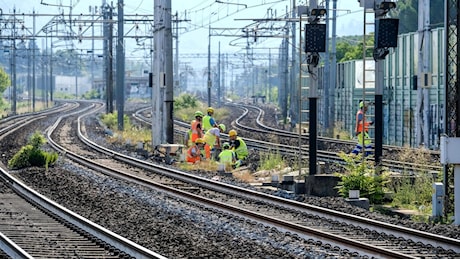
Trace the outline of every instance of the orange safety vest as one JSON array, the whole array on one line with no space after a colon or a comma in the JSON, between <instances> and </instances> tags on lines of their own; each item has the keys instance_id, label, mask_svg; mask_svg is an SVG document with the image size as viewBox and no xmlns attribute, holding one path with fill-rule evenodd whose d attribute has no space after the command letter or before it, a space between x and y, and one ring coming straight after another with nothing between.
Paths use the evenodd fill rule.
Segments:
<instances>
[{"instance_id":1,"label":"orange safety vest","mask_svg":"<svg viewBox=\"0 0 460 260\"><path fill-rule=\"evenodd\" d=\"M196 145L194 145L188 149L187 152L187 156L186 161L189 162L193 163L197 162L201 160L201 152L198 146ZM195 156L192 152L193 148L196 151Z\"/></svg>"},{"instance_id":2,"label":"orange safety vest","mask_svg":"<svg viewBox=\"0 0 460 260\"><path fill-rule=\"evenodd\" d=\"M191 141L194 142L195 142L195 140L202 137L203 136L202 127L202 122L197 120L193 120L195 121L192 121L191 128L192 132L191 137ZM200 126L200 128L197 127Z\"/></svg>"},{"instance_id":3,"label":"orange safety vest","mask_svg":"<svg viewBox=\"0 0 460 260\"><path fill-rule=\"evenodd\" d=\"M364 125L359 119L359 118L361 114L364 121L364 115L363 110L360 109L357 113L356 116L356 131L354 132L359 132L359 133L363 132L363 125L364 127L364 132L367 132L369 128L370 123L368 122L364 122Z\"/></svg>"}]
</instances>

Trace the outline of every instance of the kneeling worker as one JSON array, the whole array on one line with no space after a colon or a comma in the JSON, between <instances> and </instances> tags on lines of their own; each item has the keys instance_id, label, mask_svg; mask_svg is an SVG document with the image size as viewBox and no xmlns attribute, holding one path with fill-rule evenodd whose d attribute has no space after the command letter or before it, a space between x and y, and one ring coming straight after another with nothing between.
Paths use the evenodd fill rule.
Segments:
<instances>
[{"instance_id":1,"label":"kneeling worker","mask_svg":"<svg viewBox=\"0 0 460 260\"><path fill-rule=\"evenodd\" d=\"M186 160L188 162L195 163L201 161L202 152L201 151L203 150L205 143L203 139L202 138L198 138L195 140L195 144L190 147L187 151L187 155Z\"/></svg>"},{"instance_id":2,"label":"kneeling worker","mask_svg":"<svg viewBox=\"0 0 460 260\"><path fill-rule=\"evenodd\" d=\"M237 168L243 164L243 160L248 156L248 151L246 143L244 142L242 138L238 137L237 134L236 130L230 130L229 132L229 136L231 149L235 152L236 157L237 161L235 165L236 165Z\"/></svg>"},{"instance_id":3,"label":"kneeling worker","mask_svg":"<svg viewBox=\"0 0 460 260\"><path fill-rule=\"evenodd\" d=\"M236 161L236 157L234 152L230 149L230 144L227 142L225 142L222 147L223 147L224 150L223 151L219 153L218 158L219 162L225 165L225 166L227 170L227 167L231 166L233 167Z\"/></svg>"}]
</instances>

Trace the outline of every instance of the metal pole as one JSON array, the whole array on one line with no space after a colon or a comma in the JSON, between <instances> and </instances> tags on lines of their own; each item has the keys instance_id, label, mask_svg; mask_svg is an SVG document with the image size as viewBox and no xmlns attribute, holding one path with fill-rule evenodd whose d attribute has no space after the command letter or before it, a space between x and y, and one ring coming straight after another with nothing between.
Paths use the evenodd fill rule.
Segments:
<instances>
[{"instance_id":1,"label":"metal pole","mask_svg":"<svg viewBox=\"0 0 460 260\"><path fill-rule=\"evenodd\" d=\"M92 23L92 41L91 58L91 89L93 90L95 89L94 82L94 69L95 71L94 65L95 61L94 63L94 23ZM94 16L96 10L94 5L92 8L92 19L94 22Z\"/></svg>"},{"instance_id":2,"label":"metal pole","mask_svg":"<svg viewBox=\"0 0 460 260\"><path fill-rule=\"evenodd\" d=\"M16 102L17 98L16 94L17 90L16 79L16 47L15 43L16 33L16 18L15 14L17 9L13 9L13 25L12 34L13 34L12 41L13 39L12 48L12 73L13 77L12 80L12 84L13 88L12 93L13 94L9 96L12 98L12 107L11 105L12 114L15 115L16 113Z\"/></svg>"},{"instance_id":3,"label":"metal pole","mask_svg":"<svg viewBox=\"0 0 460 260\"><path fill-rule=\"evenodd\" d=\"M297 86L296 76L297 76L296 56L297 46L295 45L296 39L296 22L292 22L292 35L291 56L291 60L290 83L290 112L291 122L300 122L297 118L301 115L296 115L299 106L300 106L298 97L300 94L299 88L295 87ZM294 20L296 16L296 1L292 0L292 11L291 16ZM289 127L290 130L293 124L292 123Z\"/></svg>"},{"instance_id":4,"label":"metal pole","mask_svg":"<svg viewBox=\"0 0 460 260\"><path fill-rule=\"evenodd\" d=\"M54 99L53 96L53 88L54 84L53 75L53 37L52 32L51 30L50 37L50 73L50 80L49 85L50 99L51 103Z\"/></svg>"},{"instance_id":5,"label":"metal pole","mask_svg":"<svg viewBox=\"0 0 460 260\"><path fill-rule=\"evenodd\" d=\"M75 95L76 95L75 99L78 99L78 64L79 58L77 53L76 52L75 69Z\"/></svg>"},{"instance_id":6,"label":"metal pole","mask_svg":"<svg viewBox=\"0 0 460 260\"><path fill-rule=\"evenodd\" d=\"M429 55L431 48L431 37L430 14L430 0L419 0L419 2L424 2L423 8L423 38L424 40L423 45L423 49L420 45L420 50L424 49L422 53L423 60L422 64L423 72L427 73L431 72L431 65L430 67L431 60ZM430 86L426 87L428 88L423 88L423 115L424 119L423 130L424 133L423 138L424 143L427 148L431 147L430 139L430 124L429 120L430 98Z\"/></svg>"},{"instance_id":7,"label":"metal pole","mask_svg":"<svg viewBox=\"0 0 460 260\"><path fill-rule=\"evenodd\" d=\"M322 106L323 110L322 113L324 117L323 119L325 131L329 131L331 126L330 123L329 117L330 105L329 95L330 87L330 61L329 40L329 19L326 19L326 41L325 39L326 47L324 71L324 77L323 75L324 81L324 103ZM326 0L326 5L325 7L328 12L329 10L329 4L330 0Z\"/></svg>"},{"instance_id":8,"label":"metal pole","mask_svg":"<svg viewBox=\"0 0 460 260\"><path fill-rule=\"evenodd\" d=\"M331 127L335 127L331 123L335 122L335 116L333 111L335 111L335 103L334 101L336 85L336 68L337 64L336 45L336 39L337 37L336 32L337 22L336 24L337 18L337 0L332 0L333 2L332 24L331 47L331 53L330 51L331 59L330 69L329 92L329 97L330 102L329 107L330 114L329 115L329 123Z\"/></svg>"},{"instance_id":9,"label":"metal pole","mask_svg":"<svg viewBox=\"0 0 460 260\"><path fill-rule=\"evenodd\" d=\"M269 55L268 72L268 89L267 102L268 104L271 100L271 82L270 78L271 74L271 49L269 49ZM300 121L300 114L299 116L299 123ZM299 106L300 108L300 103Z\"/></svg>"},{"instance_id":10,"label":"metal pole","mask_svg":"<svg viewBox=\"0 0 460 260\"><path fill-rule=\"evenodd\" d=\"M176 15L175 28L175 53L174 72L175 77L174 79L174 83L176 88L181 94L182 90L179 83L180 82L179 69L179 38L178 27L179 23L178 16L178 12L176 11L175 17Z\"/></svg>"},{"instance_id":11,"label":"metal pole","mask_svg":"<svg viewBox=\"0 0 460 260\"><path fill-rule=\"evenodd\" d=\"M220 107L221 103L221 55L220 42L219 40L218 47L218 63L217 67L218 69L217 76L217 106Z\"/></svg>"},{"instance_id":12,"label":"metal pole","mask_svg":"<svg viewBox=\"0 0 460 260\"><path fill-rule=\"evenodd\" d=\"M109 100L108 75L108 62L108 30L108 24L105 22L103 24L103 58L104 62L103 77L105 84L105 92L106 110L106 114L111 113L109 104ZM107 6L106 1L102 0L102 10L103 20L105 21L108 19Z\"/></svg>"},{"instance_id":13,"label":"metal pole","mask_svg":"<svg viewBox=\"0 0 460 260\"><path fill-rule=\"evenodd\" d=\"M384 59L375 59L375 96L374 100L375 104L375 113L374 122L375 130L374 132L375 136L374 141L375 139L375 154L374 161L376 166L380 166L382 158L383 142L383 100L384 78L384 69L385 63ZM379 17L379 12L374 9L375 13L374 12L375 25ZM363 96L363 100L366 98ZM364 142L363 144L363 150L364 148Z\"/></svg>"},{"instance_id":14,"label":"metal pole","mask_svg":"<svg viewBox=\"0 0 460 260\"><path fill-rule=\"evenodd\" d=\"M117 49L116 65L117 67L117 95L116 100L117 108L118 130L123 131L124 129L124 100L125 78L125 64L124 41L124 0L118 0L118 26Z\"/></svg>"},{"instance_id":15,"label":"metal pole","mask_svg":"<svg viewBox=\"0 0 460 260\"><path fill-rule=\"evenodd\" d=\"M212 106L211 105L211 89L212 85L211 76L211 28L209 24L208 43L208 70L207 89L207 95L208 107Z\"/></svg>"},{"instance_id":16,"label":"metal pole","mask_svg":"<svg viewBox=\"0 0 460 260\"><path fill-rule=\"evenodd\" d=\"M33 55L32 64L32 79L33 77L32 86L32 111L35 112L35 93L36 83L35 64L36 54L35 50L37 45L36 42L35 36L36 32L36 20L35 11L33 11L33 33L34 37L33 40L33 44L32 57Z\"/></svg>"},{"instance_id":17,"label":"metal pole","mask_svg":"<svg viewBox=\"0 0 460 260\"><path fill-rule=\"evenodd\" d=\"M113 99L114 94L113 83L113 26L112 22L113 14L113 6L109 6L109 14L108 21L109 19L108 30L108 50L107 57L108 61L107 78L107 91L108 95L109 113L113 113L114 112Z\"/></svg>"},{"instance_id":18,"label":"metal pole","mask_svg":"<svg viewBox=\"0 0 460 260\"><path fill-rule=\"evenodd\" d=\"M318 69L316 64L310 68L310 78L309 112L309 175L315 175L317 172L317 110L318 88ZM317 8L317 0L310 0L310 8Z\"/></svg>"},{"instance_id":19,"label":"metal pole","mask_svg":"<svg viewBox=\"0 0 460 260\"><path fill-rule=\"evenodd\" d=\"M164 27L165 61L165 79L166 83L165 96L165 104L164 102L165 110L164 119L166 124L165 127L166 138L166 142L171 144L174 143L174 133L173 110L174 99L173 90L174 90L173 83L173 72L172 43L171 8L171 0L165 0L164 13Z\"/></svg>"},{"instance_id":20,"label":"metal pole","mask_svg":"<svg viewBox=\"0 0 460 260\"><path fill-rule=\"evenodd\" d=\"M160 72L161 70L160 65L161 43L161 34L160 36L161 21L162 11L161 0L154 0L154 38L153 36L154 43L154 58L152 66L153 81L152 92L152 147L156 149L159 144L160 146L162 139L162 134L161 129L162 121L162 117L160 109L161 104L160 101L161 100L160 93Z\"/></svg>"}]
</instances>

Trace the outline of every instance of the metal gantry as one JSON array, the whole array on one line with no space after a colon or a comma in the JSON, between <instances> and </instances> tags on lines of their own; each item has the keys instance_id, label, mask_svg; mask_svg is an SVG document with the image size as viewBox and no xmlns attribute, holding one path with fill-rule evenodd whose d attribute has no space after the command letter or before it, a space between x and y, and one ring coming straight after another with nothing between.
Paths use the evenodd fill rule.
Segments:
<instances>
[{"instance_id":1,"label":"metal gantry","mask_svg":"<svg viewBox=\"0 0 460 260\"><path fill-rule=\"evenodd\" d=\"M445 130L444 134L449 137L460 137L460 98L458 78L460 72L458 64L460 64L459 49L460 48L458 36L458 31L460 23L458 18L460 13L459 0L446 0L445 3L445 53L446 57L445 62L445 102L444 125L443 129ZM451 194L454 193L455 197L455 223L460 224L460 173L454 172L454 168L449 165L444 166L445 206L444 215L446 216L452 211L452 204L450 200Z\"/></svg>"}]
</instances>

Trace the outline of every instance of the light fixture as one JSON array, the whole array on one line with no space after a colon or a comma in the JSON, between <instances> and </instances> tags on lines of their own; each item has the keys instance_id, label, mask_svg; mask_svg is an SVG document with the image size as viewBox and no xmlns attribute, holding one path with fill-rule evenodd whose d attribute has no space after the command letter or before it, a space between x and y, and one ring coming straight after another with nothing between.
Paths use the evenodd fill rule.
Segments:
<instances>
[{"instance_id":1,"label":"light fixture","mask_svg":"<svg viewBox=\"0 0 460 260\"><path fill-rule=\"evenodd\" d=\"M384 10L388 10L396 8L396 3L394 2L388 2L384 1L380 3L379 8L380 9Z\"/></svg>"},{"instance_id":2,"label":"light fixture","mask_svg":"<svg viewBox=\"0 0 460 260\"><path fill-rule=\"evenodd\" d=\"M310 15L312 16L321 17L319 16L324 16L326 13L326 9L322 8L314 8L316 9L312 9Z\"/></svg>"}]
</instances>

